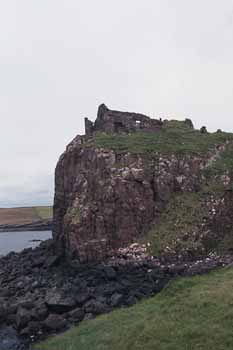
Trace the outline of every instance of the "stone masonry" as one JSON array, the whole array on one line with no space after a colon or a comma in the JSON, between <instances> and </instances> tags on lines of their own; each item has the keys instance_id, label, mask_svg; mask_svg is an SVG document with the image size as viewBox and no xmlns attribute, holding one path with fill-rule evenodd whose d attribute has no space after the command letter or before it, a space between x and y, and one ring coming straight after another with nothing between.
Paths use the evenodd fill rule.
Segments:
<instances>
[{"instance_id":1,"label":"stone masonry","mask_svg":"<svg viewBox=\"0 0 233 350\"><path fill-rule=\"evenodd\" d=\"M142 114L137 113L123 112L116 111L110 110L103 104L99 106L96 120L94 123L87 118L85 118L85 130L87 136L91 136L97 132L116 133L129 133L139 131L155 132L160 130L163 124L161 120L156 119L152 119Z\"/></svg>"}]
</instances>

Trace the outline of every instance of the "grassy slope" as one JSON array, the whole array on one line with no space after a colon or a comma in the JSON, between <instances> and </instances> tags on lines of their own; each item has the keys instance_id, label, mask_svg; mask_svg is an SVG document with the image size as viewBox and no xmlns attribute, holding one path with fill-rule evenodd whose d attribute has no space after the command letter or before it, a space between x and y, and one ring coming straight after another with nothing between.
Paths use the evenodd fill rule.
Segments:
<instances>
[{"instance_id":1,"label":"grassy slope","mask_svg":"<svg viewBox=\"0 0 233 350\"><path fill-rule=\"evenodd\" d=\"M199 253L203 246L195 233L198 233L199 229L198 225L203 223L208 215L208 210L206 206L206 200L212 195L215 197L220 197L224 192L224 188L218 177L224 174L233 172L233 146L231 143L217 161L212 164L209 168L203 171L204 179L199 191L195 193L179 193L175 194L168 204L166 210L162 213L159 224L155 225L148 234L145 239L151 243L151 252L153 255L157 255L167 247L173 248L177 251L181 251L181 249L191 249ZM210 242L204 247L208 250L222 249L224 254L224 249L233 248L233 235L224 237L220 248L218 247L216 242L212 242L212 246L207 247ZM188 233L187 237L184 241L183 236Z\"/></svg>"},{"instance_id":2,"label":"grassy slope","mask_svg":"<svg viewBox=\"0 0 233 350\"><path fill-rule=\"evenodd\" d=\"M106 315L101 316L94 320L84 322L78 327L72 329L64 334L50 339L43 343L37 345L34 349L47 350L144 350L215 350L233 349L233 334L232 330L233 308L233 269L229 268L201 276L179 279L173 282L157 296L142 302L130 308L118 310Z\"/></svg>"},{"instance_id":3,"label":"grassy slope","mask_svg":"<svg viewBox=\"0 0 233 350\"><path fill-rule=\"evenodd\" d=\"M39 220L44 219L48 219L52 218L52 208L48 206L43 206L39 207L33 207L11 208L0 208L0 225L4 225L9 224L9 225L24 224L30 223Z\"/></svg>"},{"instance_id":4,"label":"grassy slope","mask_svg":"<svg viewBox=\"0 0 233 350\"><path fill-rule=\"evenodd\" d=\"M193 232L198 231L197 223L202 223L204 218L208 213L204 200L206 196L200 193L180 193L178 194L174 194L160 218L160 222L154 226L146 236L146 241L150 241L150 251L152 255L158 255L168 247L173 250L180 251L187 249L191 249L194 253L197 249L198 254L202 247ZM183 240L182 237L188 233L187 239Z\"/></svg>"}]
</instances>

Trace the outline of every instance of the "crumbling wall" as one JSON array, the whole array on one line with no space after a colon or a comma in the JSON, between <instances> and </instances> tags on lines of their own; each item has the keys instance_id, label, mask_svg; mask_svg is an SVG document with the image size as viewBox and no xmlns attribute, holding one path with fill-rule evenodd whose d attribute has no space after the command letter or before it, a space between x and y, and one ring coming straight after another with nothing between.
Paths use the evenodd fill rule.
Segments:
<instances>
[{"instance_id":1,"label":"crumbling wall","mask_svg":"<svg viewBox=\"0 0 233 350\"><path fill-rule=\"evenodd\" d=\"M155 132L160 130L163 124L161 120L155 119L150 118L142 114L136 113L125 112L115 111L109 109L103 104L99 106L96 122L91 121L87 118L85 118L85 127L86 135L91 136L97 132L116 133L128 133L140 131Z\"/></svg>"}]
</instances>

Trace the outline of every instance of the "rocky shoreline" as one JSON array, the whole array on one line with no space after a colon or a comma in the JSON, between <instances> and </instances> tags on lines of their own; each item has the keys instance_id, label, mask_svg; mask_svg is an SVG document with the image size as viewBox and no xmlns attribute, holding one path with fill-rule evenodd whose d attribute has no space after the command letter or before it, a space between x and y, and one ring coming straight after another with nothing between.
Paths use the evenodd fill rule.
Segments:
<instances>
[{"instance_id":1,"label":"rocky shoreline","mask_svg":"<svg viewBox=\"0 0 233 350\"><path fill-rule=\"evenodd\" d=\"M40 220L25 224L12 224L14 225L8 224L0 225L0 233L3 232L13 232L32 231L43 231L52 230L52 220Z\"/></svg>"},{"instance_id":2,"label":"rocky shoreline","mask_svg":"<svg viewBox=\"0 0 233 350\"><path fill-rule=\"evenodd\" d=\"M55 334L77 324L83 320L90 319L100 314L109 312L115 308L131 306L141 299L150 297L161 291L171 279L177 276L187 276L205 273L218 267L227 266L233 264L233 256L227 256L221 257L213 255L194 261L162 261L147 255L145 246L134 244L127 248L118 250L114 256L104 263L92 265L82 265L76 260L65 261L54 254L51 240L43 243L36 249L27 249L20 253L11 253L0 259L0 350L19 350L28 349L29 344L42 339L51 334Z\"/></svg>"}]
</instances>

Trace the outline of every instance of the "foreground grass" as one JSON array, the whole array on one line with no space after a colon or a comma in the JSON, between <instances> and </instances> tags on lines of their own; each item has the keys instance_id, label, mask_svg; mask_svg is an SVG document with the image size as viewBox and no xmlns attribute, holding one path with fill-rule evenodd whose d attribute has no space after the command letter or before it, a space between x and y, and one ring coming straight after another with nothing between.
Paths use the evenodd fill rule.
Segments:
<instances>
[{"instance_id":1,"label":"foreground grass","mask_svg":"<svg viewBox=\"0 0 233 350\"><path fill-rule=\"evenodd\" d=\"M48 350L154 350L219 350L233 349L233 334L232 330L233 314L233 269L229 268L201 276L179 279L173 282L157 296L142 302L130 308L118 310L93 320L84 322L78 327L74 328L62 335L50 339L43 343L36 345L33 349Z\"/></svg>"}]
</instances>

